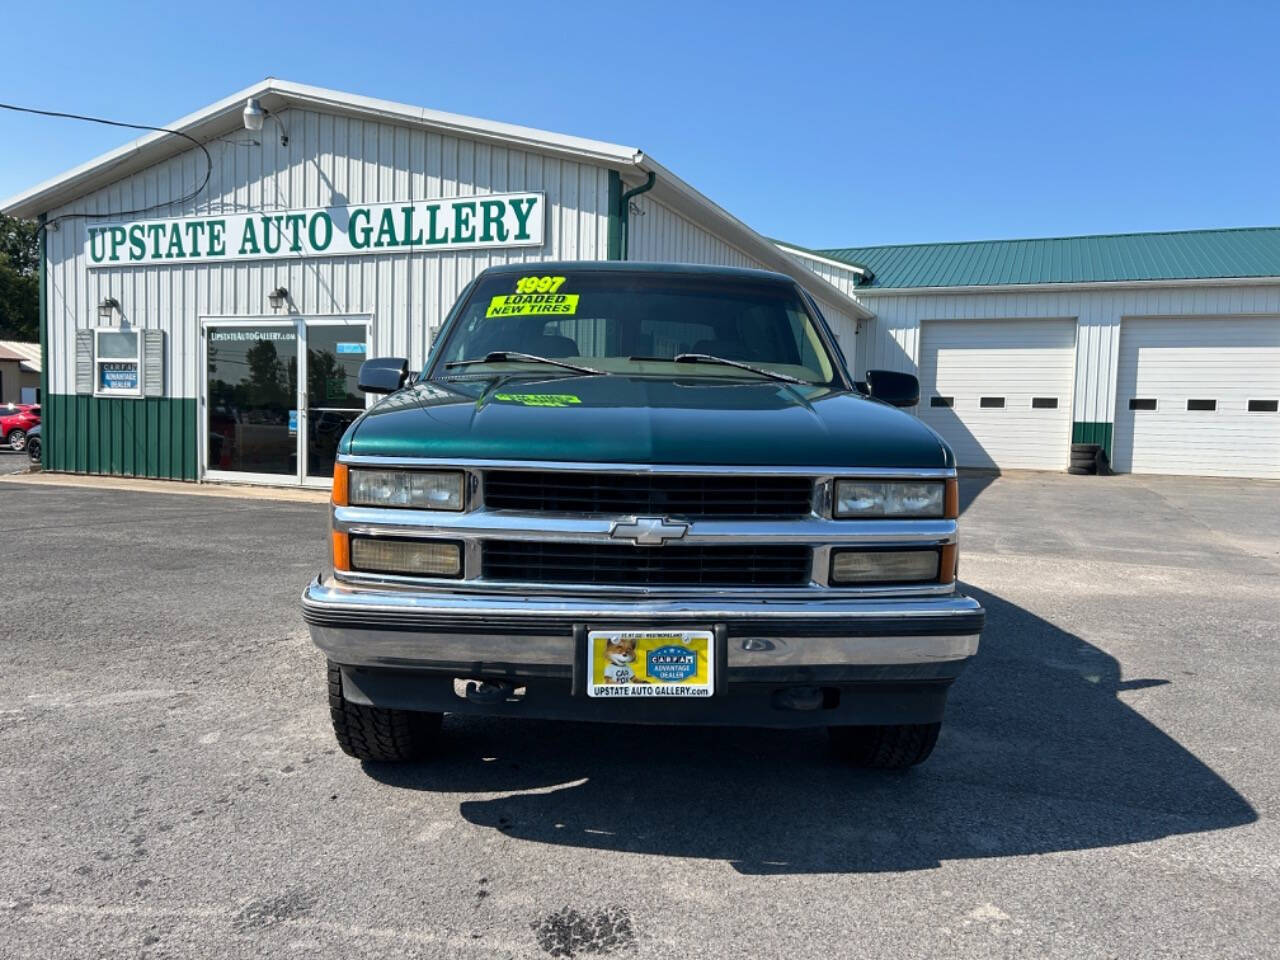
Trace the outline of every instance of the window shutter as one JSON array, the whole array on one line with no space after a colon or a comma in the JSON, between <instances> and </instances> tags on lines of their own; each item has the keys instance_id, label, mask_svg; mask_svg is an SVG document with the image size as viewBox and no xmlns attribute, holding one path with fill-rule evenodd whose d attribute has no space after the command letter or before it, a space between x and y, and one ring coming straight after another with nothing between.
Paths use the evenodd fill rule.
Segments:
<instances>
[{"instance_id":1,"label":"window shutter","mask_svg":"<svg viewBox=\"0 0 1280 960\"><path fill-rule=\"evenodd\" d=\"M93 362L94 348L94 335L91 329L76 330L75 357L75 391L77 395L92 395L94 391L94 366Z\"/></svg>"},{"instance_id":2,"label":"window shutter","mask_svg":"<svg viewBox=\"0 0 1280 960\"><path fill-rule=\"evenodd\" d=\"M160 330L143 330L142 334L144 339L143 346L143 397L161 397L164 393L164 364L165 360L164 349L164 332Z\"/></svg>"}]
</instances>

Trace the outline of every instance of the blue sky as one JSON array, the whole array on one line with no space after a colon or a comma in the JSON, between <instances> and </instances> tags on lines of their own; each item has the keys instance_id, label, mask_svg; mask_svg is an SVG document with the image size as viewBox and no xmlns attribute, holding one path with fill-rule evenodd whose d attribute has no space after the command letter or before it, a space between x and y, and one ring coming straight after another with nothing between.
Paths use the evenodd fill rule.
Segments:
<instances>
[{"instance_id":1,"label":"blue sky","mask_svg":"<svg viewBox=\"0 0 1280 960\"><path fill-rule=\"evenodd\" d=\"M812 247L1280 224L1280 80L1275 51L1280 18L1278 3L918 3L656 4L348 3L290 5L223 3L199 6L85 2L12 5L6 13L0 92L3 101L162 125L268 75L640 147L761 232ZM10 195L129 139L124 131L0 112L0 198Z\"/></svg>"}]
</instances>

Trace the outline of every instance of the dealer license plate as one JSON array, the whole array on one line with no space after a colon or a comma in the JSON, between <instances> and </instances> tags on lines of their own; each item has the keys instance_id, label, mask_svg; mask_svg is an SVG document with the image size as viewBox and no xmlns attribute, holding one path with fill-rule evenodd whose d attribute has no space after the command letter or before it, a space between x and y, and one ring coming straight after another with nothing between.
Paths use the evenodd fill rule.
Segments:
<instances>
[{"instance_id":1,"label":"dealer license plate","mask_svg":"<svg viewBox=\"0 0 1280 960\"><path fill-rule=\"evenodd\" d=\"M713 632L703 630L635 631L594 630L587 633L588 693L589 697L709 697L713 694L715 666Z\"/></svg>"}]
</instances>

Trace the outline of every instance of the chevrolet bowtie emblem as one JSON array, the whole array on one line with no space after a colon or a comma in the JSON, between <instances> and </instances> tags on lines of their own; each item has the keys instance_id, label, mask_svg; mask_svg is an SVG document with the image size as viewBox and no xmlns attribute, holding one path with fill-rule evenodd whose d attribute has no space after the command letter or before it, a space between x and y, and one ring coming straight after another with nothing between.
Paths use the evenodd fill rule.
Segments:
<instances>
[{"instance_id":1,"label":"chevrolet bowtie emblem","mask_svg":"<svg viewBox=\"0 0 1280 960\"><path fill-rule=\"evenodd\" d=\"M683 538L688 530L688 524L670 521L659 517L637 517L632 521L615 523L611 529L610 535L612 539L629 540L637 545L650 546L662 546L666 541Z\"/></svg>"}]
</instances>

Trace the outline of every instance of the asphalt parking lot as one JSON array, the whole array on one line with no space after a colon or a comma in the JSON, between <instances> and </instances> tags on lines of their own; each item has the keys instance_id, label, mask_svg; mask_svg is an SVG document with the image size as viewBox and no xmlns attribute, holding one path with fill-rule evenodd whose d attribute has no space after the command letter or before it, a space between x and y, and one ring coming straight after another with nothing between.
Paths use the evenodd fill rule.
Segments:
<instances>
[{"instance_id":1,"label":"asphalt parking lot","mask_svg":"<svg viewBox=\"0 0 1280 960\"><path fill-rule=\"evenodd\" d=\"M8 475L28 472L31 465L31 460L26 450L16 451L7 445L0 445L0 475Z\"/></svg>"},{"instance_id":2,"label":"asphalt parking lot","mask_svg":"<svg viewBox=\"0 0 1280 960\"><path fill-rule=\"evenodd\" d=\"M1273 482L1027 475L966 479L961 575L990 611L979 657L954 688L947 725L932 760L906 775L863 774L833 764L821 733L660 729L446 718L447 753L429 765L365 768L335 750L323 697L323 660L309 644L296 599L323 552L323 506L3 483L6 561L1 651L6 675L0 705L0 952L7 957L544 957L1246 957L1275 956L1280 937L1280 708L1280 514Z\"/></svg>"}]
</instances>

